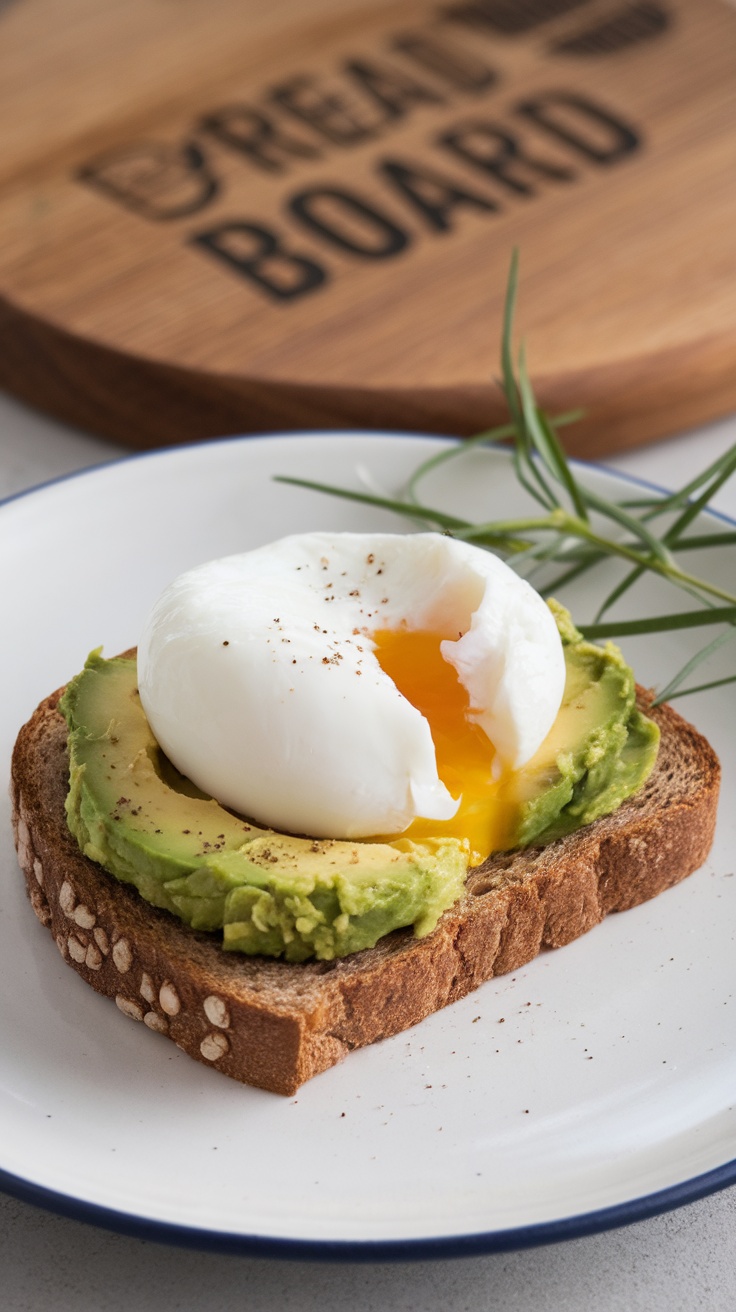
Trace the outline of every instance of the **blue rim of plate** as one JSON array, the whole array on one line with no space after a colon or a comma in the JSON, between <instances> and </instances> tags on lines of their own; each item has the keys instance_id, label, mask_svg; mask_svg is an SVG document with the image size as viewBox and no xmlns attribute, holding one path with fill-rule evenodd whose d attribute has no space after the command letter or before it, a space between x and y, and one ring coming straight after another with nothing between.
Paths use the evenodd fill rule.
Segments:
<instances>
[{"instance_id":1,"label":"blue rim of plate","mask_svg":"<svg viewBox=\"0 0 736 1312\"><path fill-rule=\"evenodd\" d=\"M338 1262L426 1261L517 1250L574 1239L617 1228L671 1211L736 1184L736 1158L695 1177L628 1201L588 1212L513 1228L468 1234L405 1239L361 1240L298 1239L201 1229L142 1217L66 1195L0 1169L0 1192L58 1215L118 1233L172 1246L281 1259ZM458 440L446 435L349 429L324 432L313 430L232 436L132 453L64 474L0 500L0 508L55 485L91 475L120 464L231 443L299 436L344 438L379 436L437 441ZM635 486L666 494L668 490L653 482L615 470L599 462L571 460L578 467L595 470ZM708 509L707 514L736 527L736 521L722 511Z\"/></svg>"},{"instance_id":2,"label":"blue rim of plate","mask_svg":"<svg viewBox=\"0 0 736 1312\"><path fill-rule=\"evenodd\" d=\"M643 1197L588 1213L514 1228L462 1235L393 1240L336 1240L284 1238L205 1230L141 1217L64 1195L0 1170L0 1191L61 1216L129 1236L178 1247L299 1261L350 1262L412 1261L477 1256L499 1251L513 1251L569 1240L617 1228L676 1209L736 1183L736 1160L691 1179Z\"/></svg>"}]
</instances>

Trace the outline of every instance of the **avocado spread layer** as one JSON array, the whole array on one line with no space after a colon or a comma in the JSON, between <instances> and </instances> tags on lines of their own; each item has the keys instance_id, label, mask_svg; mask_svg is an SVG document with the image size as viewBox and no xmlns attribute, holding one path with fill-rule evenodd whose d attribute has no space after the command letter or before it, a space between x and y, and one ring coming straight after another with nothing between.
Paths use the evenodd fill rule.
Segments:
<instances>
[{"instance_id":1,"label":"avocado spread layer","mask_svg":"<svg viewBox=\"0 0 736 1312\"><path fill-rule=\"evenodd\" d=\"M443 911L461 897L468 866L469 845L456 839L345 842L277 834L229 811L200 792L169 763L153 737L139 700L135 658L105 660L97 650L67 689L60 706L69 727L70 783L66 809L69 826L83 853L123 882L134 885L145 900L176 915L197 930L221 931L225 949L303 960L312 957L332 959L369 947L395 928L411 925L418 936L431 932ZM548 843L612 811L641 786L655 764L658 728L636 709L634 677L616 646L598 647L584 641L564 609L552 602L568 667L563 703L551 732L531 762L508 779L503 791L515 817L510 846Z\"/></svg>"}]
</instances>

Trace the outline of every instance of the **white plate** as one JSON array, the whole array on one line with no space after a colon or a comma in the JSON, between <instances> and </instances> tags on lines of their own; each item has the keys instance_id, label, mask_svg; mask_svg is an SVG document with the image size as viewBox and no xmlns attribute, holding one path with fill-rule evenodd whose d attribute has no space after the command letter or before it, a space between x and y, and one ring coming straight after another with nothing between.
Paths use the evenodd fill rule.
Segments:
<instances>
[{"instance_id":1,"label":"white plate","mask_svg":"<svg viewBox=\"0 0 736 1312\"><path fill-rule=\"evenodd\" d=\"M647 905L608 920L584 938L494 982L405 1034L357 1053L288 1100L238 1085L195 1062L82 985L30 912L12 849L8 802L0 815L0 1187L33 1201L122 1230L203 1246L306 1255L368 1257L445 1255L543 1242L631 1221L736 1181L734 934L736 914L734 807L736 758L733 689L683 701L683 708L712 740L724 764L724 795L715 850L702 871ZM288 473L354 485L362 475L391 491L437 443L433 439L343 433L226 441L145 455L50 485L0 506L0 580L5 634L0 653L0 733L4 772L18 727L44 695L79 669L89 649L102 643L109 654L134 643L151 601L173 575L198 561L255 545L288 532L322 528L397 529L394 517L272 482L273 474ZM510 513L520 498L505 454L480 452L433 477L435 501L478 517ZM698 638L667 636L626 645L642 682L659 682ZM652 579L626 604L647 611L682 608L681 601ZM733 585L732 549L710 553L710 576ZM589 618L601 585L587 584L571 597L578 618ZM589 476L606 495L630 493L631 485L599 469Z\"/></svg>"}]
</instances>

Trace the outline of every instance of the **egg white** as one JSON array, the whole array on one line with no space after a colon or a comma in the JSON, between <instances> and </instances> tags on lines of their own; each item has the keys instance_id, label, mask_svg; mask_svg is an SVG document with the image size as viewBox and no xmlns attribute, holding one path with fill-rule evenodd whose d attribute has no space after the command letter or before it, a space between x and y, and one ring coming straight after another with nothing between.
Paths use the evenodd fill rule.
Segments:
<instances>
[{"instance_id":1,"label":"egg white","mask_svg":"<svg viewBox=\"0 0 736 1312\"><path fill-rule=\"evenodd\" d=\"M516 769L534 754L555 720L564 688L565 670L560 640L552 615L537 593L497 558L480 549L436 534L382 535L313 533L285 538L257 550L207 563L177 578L155 604L138 645L138 674L142 704L157 740L178 769L221 803L274 829L318 837L353 838L402 833L415 817L449 820L458 806L438 776L430 725L379 667L371 634L402 627L459 635L442 643L442 653L469 692L472 716L493 743L499 767Z\"/></svg>"}]
</instances>

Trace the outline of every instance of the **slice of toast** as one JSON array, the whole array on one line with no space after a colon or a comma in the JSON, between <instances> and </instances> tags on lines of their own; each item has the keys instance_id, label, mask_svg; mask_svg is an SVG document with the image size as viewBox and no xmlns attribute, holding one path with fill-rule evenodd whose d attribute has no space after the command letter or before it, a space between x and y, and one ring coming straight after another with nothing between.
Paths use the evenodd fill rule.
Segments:
<instances>
[{"instance_id":1,"label":"slice of toast","mask_svg":"<svg viewBox=\"0 0 736 1312\"><path fill-rule=\"evenodd\" d=\"M67 828L64 806L68 780L65 722L57 709L60 691L43 702L20 733L13 753L11 793L18 855L36 915L51 931L62 956L94 989L114 999L122 1012L174 1040L185 1052L234 1078L288 1096L306 1080L341 1060L351 1050L404 1030L497 975L520 968L544 948L561 947L593 927L609 912L627 909L653 897L693 872L706 859L714 833L720 771L717 757L703 737L668 705L649 711L661 727L658 763L646 784L615 813L545 847L498 854L470 872L464 897L443 915L432 934L417 940L409 929L393 932L372 948L337 961L293 964L225 952L213 936L195 931L144 902L137 893L82 855Z\"/></svg>"}]
</instances>

